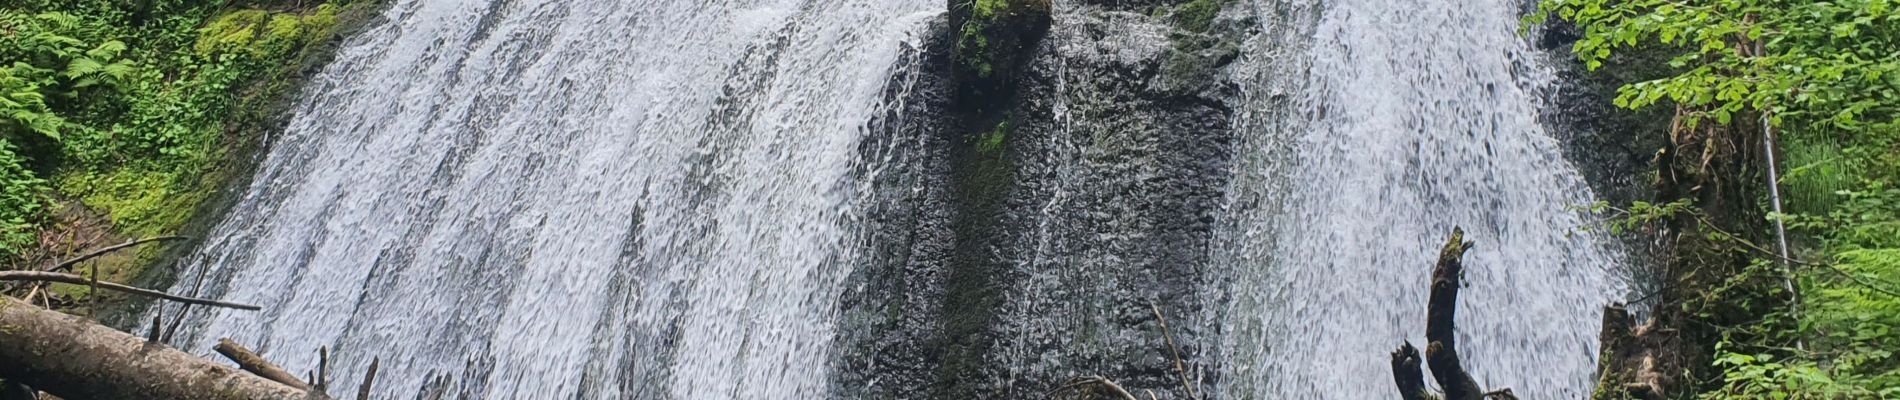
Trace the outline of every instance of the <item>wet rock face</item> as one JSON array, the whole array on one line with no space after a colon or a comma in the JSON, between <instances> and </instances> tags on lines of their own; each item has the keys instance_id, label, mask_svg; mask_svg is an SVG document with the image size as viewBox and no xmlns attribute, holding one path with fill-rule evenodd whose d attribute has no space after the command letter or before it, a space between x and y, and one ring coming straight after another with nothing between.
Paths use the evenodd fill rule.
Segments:
<instances>
[{"instance_id":1,"label":"wet rock face","mask_svg":"<svg viewBox=\"0 0 1900 400\"><path fill-rule=\"evenodd\" d=\"M865 146L865 153L911 160L906 170L882 173L870 244L876 263L863 269L848 292L836 394L872 398L1040 398L1073 378L1101 374L1136 392L1152 390L1164 398L1186 397L1153 307L1161 308L1186 360L1199 362L1201 330L1192 320L1211 299L1201 299L1210 231L1229 173L1237 92L1225 70L1233 40L1220 34L1180 31L1168 17L1084 4L1058 13L1046 39L1026 52L1013 95L980 97L988 109L969 113L953 42L925 50L911 91L889 95L906 97L906 110L886 117L907 122L885 125L890 133ZM1206 44L1183 48L1187 36L1206 38ZM1152 2L1124 2L1142 8Z\"/></svg>"},{"instance_id":2,"label":"wet rock face","mask_svg":"<svg viewBox=\"0 0 1900 400\"><path fill-rule=\"evenodd\" d=\"M1667 65L1668 54L1658 52L1620 52L1598 71L1590 71L1570 53L1571 45L1583 36L1574 25L1557 20L1534 32L1534 43L1558 62L1552 62L1559 82L1547 97L1552 111L1543 114L1543 121L1563 144L1566 158L1575 164L1601 198L1617 205L1639 200L1650 200L1652 189L1649 182L1639 180L1655 167L1651 162L1657 151L1667 146L1665 135L1653 134L1668 130L1670 117L1666 108L1656 107L1638 111L1616 108L1612 103L1622 82L1639 82L1666 76L1666 71L1651 66Z\"/></svg>"},{"instance_id":3,"label":"wet rock face","mask_svg":"<svg viewBox=\"0 0 1900 400\"><path fill-rule=\"evenodd\" d=\"M887 110L868 127L877 133L860 145L860 159L893 159L898 169L885 171L858 171L861 178L875 181L872 206L867 215L867 265L857 269L842 297L837 347L842 350L833 363L834 381L832 391L838 398L893 399L926 398L945 353L941 346L949 267L958 238L951 222L968 208L953 203L959 191L950 154L967 145L962 113L955 111L956 92L952 36L935 34L923 47L908 50L909 65L899 70L885 93L886 98L902 100L902 106ZM949 31L941 22L936 31Z\"/></svg>"},{"instance_id":4,"label":"wet rock face","mask_svg":"<svg viewBox=\"0 0 1900 400\"><path fill-rule=\"evenodd\" d=\"M1142 14L1082 8L1060 19L1022 83L1022 102L1011 111L1018 126L1009 145L1018 172L1004 220L1022 222L1025 241L998 244L1012 259L1004 296L987 333L996 339L985 358L987 380L1015 395L1037 393L1076 376L1103 374L1131 389L1182 396L1166 343L1150 305L1161 307L1186 358L1195 360L1201 352L1193 344L1203 333L1190 328L1185 317L1199 314L1205 300L1198 297L1214 215L1226 183L1231 156L1233 87L1213 62L1196 72L1203 82L1187 86L1168 64L1180 54L1173 25L1164 19Z\"/></svg>"}]
</instances>

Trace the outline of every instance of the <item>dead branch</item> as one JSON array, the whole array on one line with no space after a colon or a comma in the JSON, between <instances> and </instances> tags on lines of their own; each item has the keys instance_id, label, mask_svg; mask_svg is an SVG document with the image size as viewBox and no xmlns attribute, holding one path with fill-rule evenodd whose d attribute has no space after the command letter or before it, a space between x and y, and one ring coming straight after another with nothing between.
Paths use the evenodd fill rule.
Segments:
<instances>
[{"instance_id":1,"label":"dead branch","mask_svg":"<svg viewBox=\"0 0 1900 400\"><path fill-rule=\"evenodd\" d=\"M1085 387L1093 387L1106 390L1116 398L1124 400L1140 400L1118 384L1100 375L1076 379L1065 385L1045 393L1044 398L1054 398L1056 394L1072 390L1079 390Z\"/></svg>"},{"instance_id":2,"label":"dead branch","mask_svg":"<svg viewBox=\"0 0 1900 400\"><path fill-rule=\"evenodd\" d=\"M1434 271L1428 302L1426 336L1428 343L1423 359L1447 400L1516 399L1510 390L1484 391L1462 366L1456 347L1455 326L1458 291L1462 285L1463 270L1462 255L1473 247L1473 242L1463 241L1462 230L1455 227L1450 238L1442 249ZM1434 398L1426 388L1419 366L1418 350L1407 342L1391 355L1395 384L1401 392L1401 399L1414 400Z\"/></svg>"},{"instance_id":3,"label":"dead branch","mask_svg":"<svg viewBox=\"0 0 1900 400\"><path fill-rule=\"evenodd\" d=\"M184 240L189 240L189 237L179 236L164 236L130 241L120 244L96 249L74 258L59 263L49 268L42 269L44 271L53 272L57 271L68 270L82 262L118 251L149 243Z\"/></svg>"},{"instance_id":4,"label":"dead branch","mask_svg":"<svg viewBox=\"0 0 1900 400\"><path fill-rule=\"evenodd\" d=\"M301 390L309 390L310 386L285 370L275 365L256 353L228 338L222 338L215 347L215 351L234 362L242 369L263 378Z\"/></svg>"},{"instance_id":5,"label":"dead branch","mask_svg":"<svg viewBox=\"0 0 1900 400\"><path fill-rule=\"evenodd\" d=\"M1402 400L1425 400L1434 398L1429 390L1424 386L1424 380L1420 366L1421 359L1417 349L1408 340L1396 351L1392 353L1392 364L1395 382L1400 391Z\"/></svg>"},{"instance_id":6,"label":"dead branch","mask_svg":"<svg viewBox=\"0 0 1900 400\"><path fill-rule=\"evenodd\" d=\"M180 296L158 291L144 289L107 282L95 281L86 277L71 274L52 272L20 271L0 271L0 281L31 281L64 283L80 285L96 285L96 287L138 295L157 298L184 303L255 311L262 309L259 306L205 299Z\"/></svg>"},{"instance_id":7,"label":"dead branch","mask_svg":"<svg viewBox=\"0 0 1900 400\"><path fill-rule=\"evenodd\" d=\"M1444 245L1434 271L1428 302L1426 336L1428 343L1425 352L1425 362L1443 391L1447 400L1479 399L1485 392L1464 369L1456 350L1455 319L1458 292L1461 286L1463 273L1462 256L1474 244L1463 240L1462 230L1455 228L1448 242Z\"/></svg>"},{"instance_id":8,"label":"dead branch","mask_svg":"<svg viewBox=\"0 0 1900 400\"><path fill-rule=\"evenodd\" d=\"M357 400L370 400L374 381L379 367L380 357L372 359L364 379L358 390Z\"/></svg>"},{"instance_id":9,"label":"dead branch","mask_svg":"<svg viewBox=\"0 0 1900 400\"><path fill-rule=\"evenodd\" d=\"M1125 400L1138 400L1136 397L1119 385L1108 378L1099 375L1084 379L1085 380L1108 390L1113 394Z\"/></svg>"},{"instance_id":10,"label":"dead branch","mask_svg":"<svg viewBox=\"0 0 1900 400\"><path fill-rule=\"evenodd\" d=\"M1151 308L1161 328L1164 335L1164 339L1169 347L1174 358L1174 365L1184 389L1190 399L1197 399L1199 398L1194 388L1190 383L1183 359L1181 355L1180 351L1173 338L1171 332L1159 307L1155 303L1150 302Z\"/></svg>"}]
</instances>

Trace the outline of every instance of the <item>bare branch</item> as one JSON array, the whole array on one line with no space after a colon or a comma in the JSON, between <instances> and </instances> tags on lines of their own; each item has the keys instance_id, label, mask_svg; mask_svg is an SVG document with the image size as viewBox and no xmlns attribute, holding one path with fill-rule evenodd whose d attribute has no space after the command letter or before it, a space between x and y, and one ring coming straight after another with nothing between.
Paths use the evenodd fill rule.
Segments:
<instances>
[{"instance_id":1,"label":"bare branch","mask_svg":"<svg viewBox=\"0 0 1900 400\"><path fill-rule=\"evenodd\" d=\"M184 303L255 311L262 308L258 306L174 295L163 292L144 289L108 282L96 282L86 277L71 274L52 272L20 271L0 271L0 281L31 281L65 283L79 285L96 285L101 288L138 295L157 298Z\"/></svg>"},{"instance_id":2,"label":"bare branch","mask_svg":"<svg viewBox=\"0 0 1900 400\"><path fill-rule=\"evenodd\" d=\"M184 240L189 240L189 237L179 236L164 236L130 241L120 244L96 249L87 253L60 263L48 268L43 271L56 271L69 270L76 265L85 261L125 249L149 243Z\"/></svg>"},{"instance_id":3,"label":"bare branch","mask_svg":"<svg viewBox=\"0 0 1900 400\"><path fill-rule=\"evenodd\" d=\"M228 338L222 338L214 350L237 364L240 368L257 376L301 390L310 390L309 385L247 348Z\"/></svg>"},{"instance_id":4,"label":"bare branch","mask_svg":"<svg viewBox=\"0 0 1900 400\"><path fill-rule=\"evenodd\" d=\"M1164 335L1164 338L1171 351L1174 358L1174 363L1182 385L1187 394L1190 399L1197 399L1199 398L1194 387L1190 383L1183 359L1181 355L1180 351L1173 338L1171 332L1159 307L1155 303L1150 302L1151 309L1160 325Z\"/></svg>"}]
</instances>

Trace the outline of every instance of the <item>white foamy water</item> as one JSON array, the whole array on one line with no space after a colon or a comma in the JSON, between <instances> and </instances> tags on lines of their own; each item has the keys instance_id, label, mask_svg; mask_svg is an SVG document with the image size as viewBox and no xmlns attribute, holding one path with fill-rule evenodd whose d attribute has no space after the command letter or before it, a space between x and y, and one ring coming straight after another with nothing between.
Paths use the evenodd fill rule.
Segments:
<instances>
[{"instance_id":1,"label":"white foamy water","mask_svg":"<svg viewBox=\"0 0 1900 400\"><path fill-rule=\"evenodd\" d=\"M929 20L941 14L940 0L727 1L399 0L367 31L352 39L307 91L287 130L262 159L256 180L187 265L177 292L198 284L190 278L208 267L207 292L228 300L263 305L266 312L202 311L180 345L203 352L222 335L252 346L292 371L314 369L319 346L335 349L333 387L353 388L372 356L383 359L377 392L408 399L431 377L443 377L447 394L475 398L825 398L838 292L858 255L855 224L864 170L858 146L879 109L902 48L920 41Z\"/></svg>"},{"instance_id":2,"label":"white foamy water","mask_svg":"<svg viewBox=\"0 0 1900 400\"><path fill-rule=\"evenodd\" d=\"M1595 201L1538 117L1542 94L1553 78L1517 31L1522 4L1511 0L1449 1L1444 0L1284 2L1261 1L1254 3L1273 42L1258 46L1278 53L1255 55L1263 65L1255 90L1261 107L1286 107L1276 111L1249 110L1250 150L1293 157L1238 162L1227 231L1219 233L1215 262L1232 278L1216 284L1234 299L1211 323L1225 331L1219 345L1222 391L1229 398L1373 399L1395 397L1388 353L1407 339L1422 347L1429 276L1438 249L1454 226L1462 226L1478 246L1466 255L1468 287L1461 293L1458 326L1465 363L1482 386L1511 388L1526 399L1584 398L1591 389L1600 307L1621 293L1612 275L1621 261L1609 239L1582 232L1586 219L1566 208Z\"/></svg>"}]
</instances>

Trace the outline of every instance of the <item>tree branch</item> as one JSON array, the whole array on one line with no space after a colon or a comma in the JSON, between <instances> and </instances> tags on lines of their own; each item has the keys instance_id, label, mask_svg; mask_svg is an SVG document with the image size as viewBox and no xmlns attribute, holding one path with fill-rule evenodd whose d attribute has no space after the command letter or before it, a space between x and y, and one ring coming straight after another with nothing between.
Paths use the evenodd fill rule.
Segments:
<instances>
[{"instance_id":1,"label":"tree branch","mask_svg":"<svg viewBox=\"0 0 1900 400\"><path fill-rule=\"evenodd\" d=\"M120 244L96 249L74 258L59 263L49 268L44 269L44 271L56 271L69 270L76 265L85 261L121 250L149 243L183 240L189 240L189 237L179 236L162 236L157 237L130 241Z\"/></svg>"},{"instance_id":2,"label":"tree branch","mask_svg":"<svg viewBox=\"0 0 1900 400\"><path fill-rule=\"evenodd\" d=\"M1455 320L1458 292L1462 283L1463 268L1461 259L1463 254L1472 247L1473 243L1464 241L1462 229L1454 228L1452 235L1443 248L1434 271L1428 304L1426 335L1428 343L1425 353L1425 362L1449 400L1479 399L1485 392L1463 368L1456 349Z\"/></svg>"},{"instance_id":3,"label":"tree branch","mask_svg":"<svg viewBox=\"0 0 1900 400\"><path fill-rule=\"evenodd\" d=\"M1187 394L1189 399L1199 399L1195 389L1190 383L1183 359L1181 356L1180 351L1173 338L1171 332L1159 307L1155 303L1150 302L1151 308L1163 332L1165 340L1171 351L1174 358L1174 363L1182 385Z\"/></svg>"},{"instance_id":4,"label":"tree branch","mask_svg":"<svg viewBox=\"0 0 1900 400\"><path fill-rule=\"evenodd\" d=\"M31 281L64 283L80 285L96 285L101 288L143 296L152 297L184 303L255 311L261 309L260 306L181 296L158 291L144 289L108 282L96 282L84 277L71 274L52 272L18 271L0 271L0 281Z\"/></svg>"},{"instance_id":5,"label":"tree branch","mask_svg":"<svg viewBox=\"0 0 1900 400\"><path fill-rule=\"evenodd\" d=\"M261 356L228 338L222 338L215 347L215 351L234 362L243 370L263 378L273 381L301 390L309 390L310 386L285 370L277 366Z\"/></svg>"}]
</instances>

